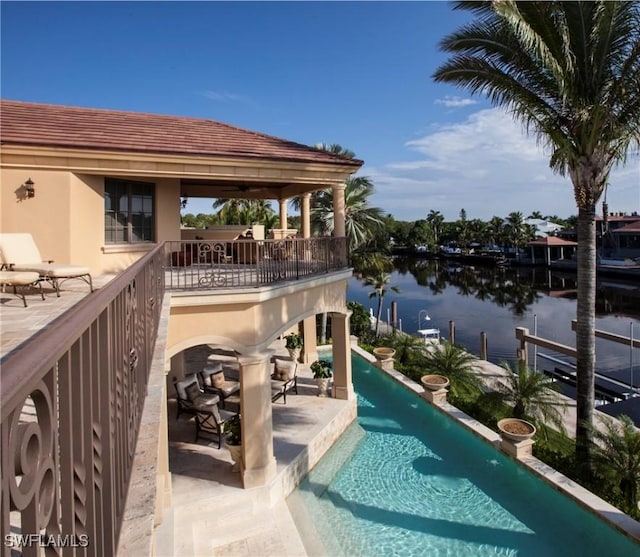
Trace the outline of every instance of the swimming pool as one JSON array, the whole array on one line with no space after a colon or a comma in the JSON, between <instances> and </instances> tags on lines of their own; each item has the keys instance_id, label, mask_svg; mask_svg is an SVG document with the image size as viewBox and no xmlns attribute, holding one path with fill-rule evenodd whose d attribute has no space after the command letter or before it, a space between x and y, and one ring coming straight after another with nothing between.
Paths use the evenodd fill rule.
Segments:
<instances>
[{"instance_id":1,"label":"swimming pool","mask_svg":"<svg viewBox=\"0 0 640 557\"><path fill-rule=\"evenodd\" d=\"M312 471L296 491L324 544L327 554L332 556L477 556L512 555L538 557L563 556L640 555L640 547L455 422L407 390L360 357L353 355L353 379L358 398L358 420Z\"/></svg>"}]
</instances>

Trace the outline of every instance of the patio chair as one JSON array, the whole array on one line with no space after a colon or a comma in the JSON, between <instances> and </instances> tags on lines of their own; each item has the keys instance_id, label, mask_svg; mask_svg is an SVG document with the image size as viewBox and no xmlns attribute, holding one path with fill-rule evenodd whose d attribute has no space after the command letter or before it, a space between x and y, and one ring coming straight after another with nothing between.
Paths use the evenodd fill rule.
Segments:
<instances>
[{"instance_id":1,"label":"patio chair","mask_svg":"<svg viewBox=\"0 0 640 557\"><path fill-rule=\"evenodd\" d=\"M282 397L285 405L286 403L286 396L288 391L293 391L298 395L297 384L297 369L298 363L294 360L279 358L275 358L274 363L274 372L271 377L272 403Z\"/></svg>"},{"instance_id":2,"label":"patio chair","mask_svg":"<svg viewBox=\"0 0 640 557\"><path fill-rule=\"evenodd\" d=\"M3 291L6 286L12 286L14 294L21 298L25 307L28 307L24 291L25 289L38 286L40 290L40 294L43 301L45 299L41 284L39 280L39 274L35 272L0 271L0 285ZM20 292L18 292L18 288L20 288Z\"/></svg>"},{"instance_id":3,"label":"patio chair","mask_svg":"<svg viewBox=\"0 0 640 557\"><path fill-rule=\"evenodd\" d=\"M226 377L222 362L218 361L207 365L203 370L198 373L201 387L205 393L215 394L220 397L222 409L225 407L225 400L239 392L240 388L240 383L232 378Z\"/></svg>"},{"instance_id":4,"label":"patio chair","mask_svg":"<svg viewBox=\"0 0 640 557\"><path fill-rule=\"evenodd\" d=\"M211 434L216 436L218 441L218 448L221 448L222 437L223 437L224 422L232 417L234 413L219 409L218 404L220 400L217 395L207 395L200 388L196 375L191 375L179 382L174 377L174 384L177 395L178 412L177 417L182 413L186 413L195 416L195 442L197 443L202 434Z\"/></svg>"},{"instance_id":5,"label":"patio chair","mask_svg":"<svg viewBox=\"0 0 640 557\"><path fill-rule=\"evenodd\" d=\"M37 272L40 280L45 280L51 283L58 297L60 296L60 283L72 278L78 278L89 284L91 293L93 291L92 278L88 267L55 263L51 260L43 260L31 234L25 233L1 233L0 238L0 254L3 268L18 272Z\"/></svg>"}]
</instances>

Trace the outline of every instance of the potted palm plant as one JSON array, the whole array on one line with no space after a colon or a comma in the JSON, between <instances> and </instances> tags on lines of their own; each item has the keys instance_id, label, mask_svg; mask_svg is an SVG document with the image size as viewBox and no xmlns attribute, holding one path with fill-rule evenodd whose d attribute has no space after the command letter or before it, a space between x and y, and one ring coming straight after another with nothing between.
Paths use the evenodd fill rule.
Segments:
<instances>
[{"instance_id":1,"label":"potted palm plant","mask_svg":"<svg viewBox=\"0 0 640 557\"><path fill-rule=\"evenodd\" d=\"M225 435L225 443L229 450L233 463L232 471L240 471L242 460L242 432L240 414L236 414L224 422L223 428Z\"/></svg>"},{"instance_id":2,"label":"potted palm plant","mask_svg":"<svg viewBox=\"0 0 640 557\"><path fill-rule=\"evenodd\" d=\"M288 351L291 358L295 361L299 359L302 346L303 346L303 337L296 333L290 333L284 337L285 341L285 346Z\"/></svg>"},{"instance_id":3,"label":"potted palm plant","mask_svg":"<svg viewBox=\"0 0 640 557\"><path fill-rule=\"evenodd\" d=\"M321 359L311 363L311 370L318 386L318 396L323 397L327 396L329 380L332 376L332 371L331 362Z\"/></svg>"}]
</instances>

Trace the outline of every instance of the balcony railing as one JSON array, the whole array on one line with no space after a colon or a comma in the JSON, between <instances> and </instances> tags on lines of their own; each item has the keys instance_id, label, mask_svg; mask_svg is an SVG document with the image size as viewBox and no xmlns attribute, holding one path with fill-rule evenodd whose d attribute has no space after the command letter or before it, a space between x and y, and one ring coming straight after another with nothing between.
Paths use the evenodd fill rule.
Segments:
<instances>
[{"instance_id":1,"label":"balcony railing","mask_svg":"<svg viewBox=\"0 0 640 557\"><path fill-rule=\"evenodd\" d=\"M206 240L174 242L166 242L166 286L168 290L190 290L258 287L285 281L298 280L347 268L346 238L323 237L318 238L271 240L248 240L220 241Z\"/></svg>"},{"instance_id":2,"label":"balcony railing","mask_svg":"<svg viewBox=\"0 0 640 557\"><path fill-rule=\"evenodd\" d=\"M46 554L115 555L124 511L164 292L164 246L159 246L105 286L90 295L2 361L2 377L0 395L1 421L1 518L2 554L42 555L44 545Z\"/></svg>"}]
</instances>

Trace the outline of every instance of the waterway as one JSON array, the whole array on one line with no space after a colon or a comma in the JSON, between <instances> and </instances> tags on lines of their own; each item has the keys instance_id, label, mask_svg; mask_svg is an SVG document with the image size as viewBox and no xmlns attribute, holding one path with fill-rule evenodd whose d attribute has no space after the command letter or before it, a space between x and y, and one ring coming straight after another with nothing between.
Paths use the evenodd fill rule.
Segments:
<instances>
[{"instance_id":1,"label":"waterway","mask_svg":"<svg viewBox=\"0 0 640 557\"><path fill-rule=\"evenodd\" d=\"M576 318L576 274L551 271L545 268L519 267L500 269L492 267L477 267L444 261L415 258L396 259L396 270L392 272L390 285L401 290L396 294L389 287L383 301L382 319L386 321L392 302L397 302L399 325L405 333L415 334L418 329L439 328L446 339L450 321L455 322L455 341L475 354L480 354L480 333L485 331L488 341L488 360L494 363L514 362L519 344L515 337L515 327L526 327L533 333L536 328L539 336L575 347L575 334L571 327L571 320ZM629 337L631 331L635 339L640 338L640 284L599 278L596 302L596 328ZM596 366L598 372L635 387L640 386L640 350L596 338ZM373 288L354 276L348 283L347 300L358 302L376 312L377 299L368 297ZM572 359L538 348L536 359L531 349L529 365L538 369L553 369L556 364L540 355L548 355L572 364Z\"/></svg>"}]
</instances>

